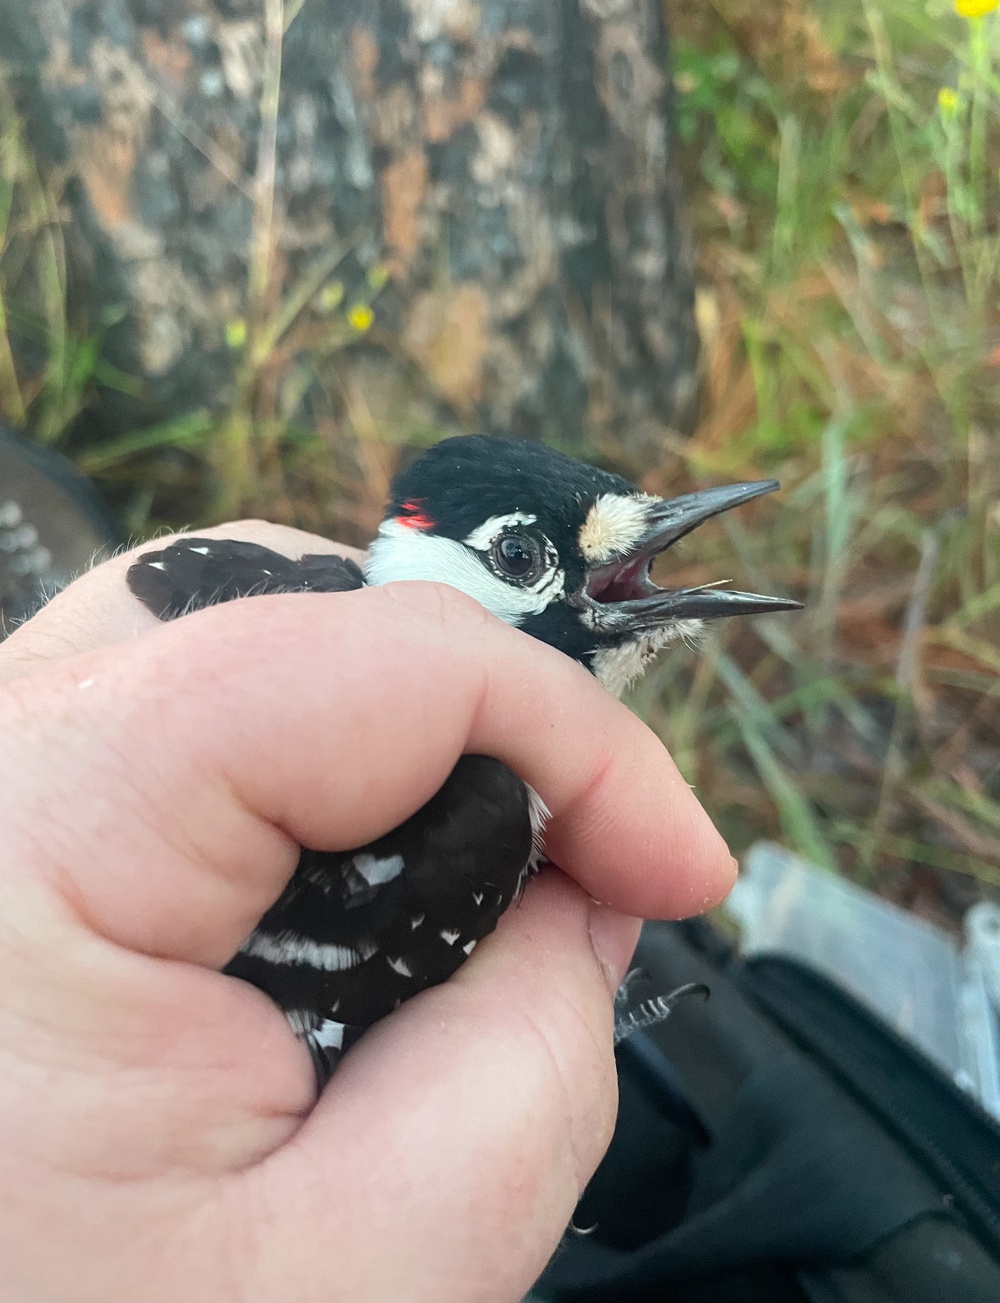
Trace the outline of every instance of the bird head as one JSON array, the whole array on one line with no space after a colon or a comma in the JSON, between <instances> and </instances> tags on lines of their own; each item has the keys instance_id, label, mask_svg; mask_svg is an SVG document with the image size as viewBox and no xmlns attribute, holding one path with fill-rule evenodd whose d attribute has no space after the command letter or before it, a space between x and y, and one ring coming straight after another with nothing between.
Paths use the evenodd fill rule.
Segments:
<instances>
[{"instance_id":1,"label":"bird head","mask_svg":"<svg viewBox=\"0 0 1000 1303\"><path fill-rule=\"evenodd\" d=\"M442 441L415 460L394 479L387 514L372 545L366 573L369 584L415 579L443 582L466 593L500 618L566 653L592 671L615 696L640 675L659 650L675 638L694 635L705 619L796 609L802 604L789 599L737 592L722 587L660 588L649 578L653 559L705 520L779 487L774 480L707 489L666 501L641 492L626 479L585 464L538 443L490 436L467 436Z\"/></svg>"}]
</instances>

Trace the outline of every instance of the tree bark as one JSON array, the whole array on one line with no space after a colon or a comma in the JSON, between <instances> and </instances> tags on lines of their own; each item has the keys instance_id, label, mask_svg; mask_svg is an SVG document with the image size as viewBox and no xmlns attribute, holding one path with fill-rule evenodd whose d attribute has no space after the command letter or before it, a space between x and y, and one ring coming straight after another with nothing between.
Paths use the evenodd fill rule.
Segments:
<instances>
[{"instance_id":1,"label":"tree bark","mask_svg":"<svg viewBox=\"0 0 1000 1303\"><path fill-rule=\"evenodd\" d=\"M360 395L366 411L404 437L411 421L546 437L572 449L599 447L637 463L691 420L696 391L692 265L670 153L671 84L660 0L304 0L21 0L0 7L0 50L16 68L33 149L63 193L76 310L92 329L101 323L112 362L145 380L149 398L105 405L101 418L110 430L203 407L219 412L281 357L286 366L316 350L336 369L336 382L303 384L295 419L311 420L318 402L341 405Z\"/></svg>"}]
</instances>

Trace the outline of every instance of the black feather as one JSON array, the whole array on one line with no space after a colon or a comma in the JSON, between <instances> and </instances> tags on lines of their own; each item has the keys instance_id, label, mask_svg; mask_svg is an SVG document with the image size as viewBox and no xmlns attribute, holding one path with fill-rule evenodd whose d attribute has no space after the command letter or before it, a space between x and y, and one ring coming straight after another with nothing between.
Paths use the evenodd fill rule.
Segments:
<instances>
[{"instance_id":1,"label":"black feather","mask_svg":"<svg viewBox=\"0 0 1000 1303\"><path fill-rule=\"evenodd\" d=\"M464 756L439 792L403 825L362 849L340 853L303 850L294 878L225 971L260 986L286 1011L316 1010L359 1031L389 1013L403 1001L453 975L479 941L491 931L519 891L533 848L526 786L502 762L483 756ZM357 952L358 961L338 971L324 971L310 963L274 962L258 953L262 937L271 941L292 940L301 952L302 941ZM400 858L404 868L390 881L370 888L355 866L361 854L383 864Z\"/></svg>"},{"instance_id":2,"label":"black feather","mask_svg":"<svg viewBox=\"0 0 1000 1303\"><path fill-rule=\"evenodd\" d=\"M293 560L258 544L238 540L186 537L159 550L143 553L127 571L127 584L134 595L160 619L169 620L215 604L249 596L290 592L341 592L355 590L365 585L362 572L354 561L332 554L312 554Z\"/></svg>"}]
</instances>

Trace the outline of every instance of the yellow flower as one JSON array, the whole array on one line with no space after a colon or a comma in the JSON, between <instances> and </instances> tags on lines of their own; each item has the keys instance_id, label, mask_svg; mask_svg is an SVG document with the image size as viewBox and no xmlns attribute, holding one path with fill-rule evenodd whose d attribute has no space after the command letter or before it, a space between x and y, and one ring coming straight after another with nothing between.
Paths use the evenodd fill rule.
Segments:
<instances>
[{"instance_id":1,"label":"yellow flower","mask_svg":"<svg viewBox=\"0 0 1000 1303\"><path fill-rule=\"evenodd\" d=\"M248 336L248 329L246 321L241 318L236 318L226 323L225 330L225 338L227 346L233 350L238 350L246 344Z\"/></svg>"},{"instance_id":2,"label":"yellow flower","mask_svg":"<svg viewBox=\"0 0 1000 1303\"><path fill-rule=\"evenodd\" d=\"M953 89L949 87L942 87L938 93L938 105L940 110L943 115L950 116L956 113L958 109L960 101L957 92Z\"/></svg>"},{"instance_id":3,"label":"yellow flower","mask_svg":"<svg viewBox=\"0 0 1000 1303\"><path fill-rule=\"evenodd\" d=\"M1000 4L1000 0L955 0L955 8L958 14L967 19L973 19L980 18L997 9Z\"/></svg>"},{"instance_id":4,"label":"yellow flower","mask_svg":"<svg viewBox=\"0 0 1000 1303\"><path fill-rule=\"evenodd\" d=\"M348 321L353 330L360 334L366 333L374 322L374 313L368 305L361 303L356 303L350 309L347 315Z\"/></svg>"}]
</instances>

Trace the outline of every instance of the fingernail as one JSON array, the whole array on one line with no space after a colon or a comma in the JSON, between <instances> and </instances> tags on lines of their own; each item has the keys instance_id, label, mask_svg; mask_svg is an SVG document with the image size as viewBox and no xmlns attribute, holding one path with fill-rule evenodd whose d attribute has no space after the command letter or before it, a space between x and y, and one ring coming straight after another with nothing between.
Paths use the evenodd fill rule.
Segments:
<instances>
[{"instance_id":1,"label":"fingernail","mask_svg":"<svg viewBox=\"0 0 1000 1303\"><path fill-rule=\"evenodd\" d=\"M616 993L631 965L632 958L638 939L641 926L641 920L619 913L609 907L595 903L590 906L589 934L594 953L605 976L611 993Z\"/></svg>"}]
</instances>

